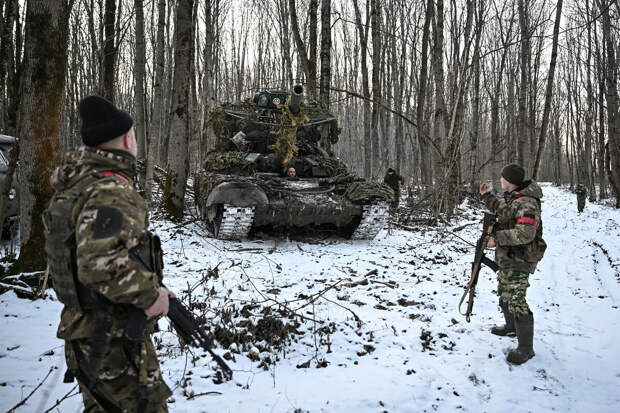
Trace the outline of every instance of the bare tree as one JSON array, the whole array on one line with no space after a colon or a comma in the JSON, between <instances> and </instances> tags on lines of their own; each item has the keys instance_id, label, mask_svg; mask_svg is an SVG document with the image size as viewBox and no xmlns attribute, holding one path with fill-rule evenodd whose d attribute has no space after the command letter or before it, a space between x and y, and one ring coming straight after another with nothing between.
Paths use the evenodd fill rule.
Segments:
<instances>
[{"instance_id":1,"label":"bare tree","mask_svg":"<svg viewBox=\"0 0 620 413\"><path fill-rule=\"evenodd\" d=\"M146 168L145 173L145 193L148 200L152 201L153 174L156 156L158 152L158 145L161 141L163 129L163 118L162 114L165 101L163 97L163 87L165 63L165 46L164 31L166 19L166 0L158 0L158 6L157 33L154 56L155 55L154 63L155 69L153 89L153 107L149 133Z\"/></svg>"},{"instance_id":2,"label":"bare tree","mask_svg":"<svg viewBox=\"0 0 620 413\"><path fill-rule=\"evenodd\" d=\"M49 178L57 160L61 119L61 109L65 91L69 26L69 16L73 4L73 0L29 0L26 16L26 24L25 63L23 83L23 94L18 131L20 139L19 169L20 193L20 219L21 241L20 256L14 267L14 271L19 272L31 271L44 269L46 264L44 228L40 218L53 193Z\"/></svg>"},{"instance_id":3,"label":"bare tree","mask_svg":"<svg viewBox=\"0 0 620 413\"><path fill-rule=\"evenodd\" d=\"M134 75L135 91L134 95L135 109L135 128L138 145L138 159L144 160L147 152L146 115L146 107L144 87L145 79L145 66L146 56L144 34L144 15L143 0L134 0L134 6L136 19L135 24L135 50ZM144 184L146 171L141 174L141 180Z\"/></svg>"},{"instance_id":4,"label":"bare tree","mask_svg":"<svg viewBox=\"0 0 620 413\"><path fill-rule=\"evenodd\" d=\"M103 50L102 68L100 73L102 77L101 82L101 90L104 97L114 103L116 90L115 79L115 68L117 52L115 34L116 0L105 0L105 7L104 30L105 36Z\"/></svg>"},{"instance_id":5,"label":"bare tree","mask_svg":"<svg viewBox=\"0 0 620 413\"><path fill-rule=\"evenodd\" d=\"M538 144L538 148L532 174L533 179L537 178L540 163L545 142L551 106L555 69L557 57L558 39L562 8L563 0L558 0L556 8L556 15L554 29L552 49L551 59L549 69L546 90L545 104ZM588 164L590 161L588 157Z\"/></svg>"},{"instance_id":6,"label":"bare tree","mask_svg":"<svg viewBox=\"0 0 620 413\"><path fill-rule=\"evenodd\" d=\"M528 145L530 129L529 130L527 111L527 94L530 82L529 61L529 57L531 49L530 44L530 34L528 24L528 18L527 14L528 8L525 3L529 0L518 0L518 9L521 39L520 46L520 81L518 95L518 130L517 159L518 163L527 169L529 162L528 156L530 152L526 152Z\"/></svg>"},{"instance_id":7,"label":"bare tree","mask_svg":"<svg viewBox=\"0 0 620 413\"><path fill-rule=\"evenodd\" d=\"M299 57L306 77L307 87L306 87L308 94L312 99L316 99L317 95L316 84L316 59L317 37L317 22L318 0L310 0L309 7L309 38L308 45L309 53L306 52L306 47L302 38L298 20L297 9L295 0L289 0L289 7L292 29Z\"/></svg>"},{"instance_id":8,"label":"bare tree","mask_svg":"<svg viewBox=\"0 0 620 413\"><path fill-rule=\"evenodd\" d=\"M176 8L175 30L174 73L172 92L170 131L170 144L168 152L168 167L162 202L166 211L173 220L182 220L183 214L186 185L189 172L189 165L190 111L190 78L192 59L192 50L194 46L193 35L194 31L192 13L194 9L194 0L178 0Z\"/></svg>"},{"instance_id":9,"label":"bare tree","mask_svg":"<svg viewBox=\"0 0 620 413\"><path fill-rule=\"evenodd\" d=\"M606 49L606 69L605 73L606 83L605 95L607 104L608 147L609 159L608 177L612 188L616 198L616 208L620 208L620 120L617 75L617 66L615 54L616 52L614 43L611 36L610 3L606 4L598 0L599 7L601 10L603 39Z\"/></svg>"}]
</instances>

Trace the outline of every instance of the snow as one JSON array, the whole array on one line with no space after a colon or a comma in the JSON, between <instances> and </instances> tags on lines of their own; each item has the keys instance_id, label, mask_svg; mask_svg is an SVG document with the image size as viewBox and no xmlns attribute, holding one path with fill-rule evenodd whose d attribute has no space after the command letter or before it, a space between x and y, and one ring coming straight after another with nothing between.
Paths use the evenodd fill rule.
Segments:
<instances>
[{"instance_id":1,"label":"snow","mask_svg":"<svg viewBox=\"0 0 620 413\"><path fill-rule=\"evenodd\" d=\"M460 220L444 228L382 231L374 241L353 241L331 238L313 243L271 238L236 242L212 240L198 223L180 227L165 221L155 221L152 226L164 241L166 284L184 300L196 303L206 303L205 314L215 325L232 327L223 310L239 309L248 304L246 318L256 323L265 307L290 313L284 323L299 322L297 335L281 349L266 340L215 348L220 355L230 351L234 359L227 362L234 371L233 380L214 385L216 365L202 349L181 350L165 319L159 322L162 332L156 334L164 378L175 393L168 406L171 412L419 412L423 411L516 412L616 412L620 410L620 364L615 349L620 337L620 210L589 202L582 214L577 213L575 196L564 189L543 184L544 237L549 247L531 280L527 299L535 318L534 348L537 356L520 367L507 364L505 356L517 339L491 335L488 328L502 319L497 304L495 275L486 267L481 270L471 324L458 313L457 305L467 279L474 248L448 232L466 226L455 234L474 243L479 234L481 210L464 202ZM61 383L65 369L62 342L54 337L61 307L53 296L30 303L7 291L0 300L0 411L8 410L29 394L54 367L46 381L18 411L44 412L76 385ZM54 411L81 412L80 395L66 398ZM264 368L264 358L279 361ZM244 318L236 313L232 319L236 322Z\"/></svg>"}]
</instances>

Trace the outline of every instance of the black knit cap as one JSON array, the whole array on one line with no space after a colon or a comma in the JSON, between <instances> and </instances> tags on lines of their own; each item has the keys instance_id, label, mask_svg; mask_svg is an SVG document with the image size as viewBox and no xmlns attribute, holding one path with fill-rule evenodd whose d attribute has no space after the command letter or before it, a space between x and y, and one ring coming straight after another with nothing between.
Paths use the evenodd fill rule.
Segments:
<instances>
[{"instance_id":1,"label":"black knit cap","mask_svg":"<svg viewBox=\"0 0 620 413\"><path fill-rule=\"evenodd\" d=\"M501 172L501 176L510 183L518 186L522 184L524 180L525 172L523 168L519 165L514 163L513 164L509 164L504 167Z\"/></svg>"},{"instance_id":2,"label":"black knit cap","mask_svg":"<svg viewBox=\"0 0 620 413\"><path fill-rule=\"evenodd\" d=\"M123 135L129 131L134 123L133 118L126 112L119 109L106 99L98 96L88 96L80 101L78 109L82 120L82 125L81 130L82 140L85 145L95 147L103 143Z\"/></svg>"}]
</instances>

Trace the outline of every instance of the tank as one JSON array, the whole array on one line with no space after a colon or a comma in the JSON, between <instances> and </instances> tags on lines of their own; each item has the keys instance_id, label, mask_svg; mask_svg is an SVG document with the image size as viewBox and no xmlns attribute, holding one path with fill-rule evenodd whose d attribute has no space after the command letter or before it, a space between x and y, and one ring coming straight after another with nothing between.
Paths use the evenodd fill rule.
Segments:
<instances>
[{"instance_id":1,"label":"tank","mask_svg":"<svg viewBox=\"0 0 620 413\"><path fill-rule=\"evenodd\" d=\"M367 181L350 172L349 168L327 149L337 142L340 129L336 118L314 101L304 100L302 85L296 85L289 91L262 91L243 101L221 104L212 110L205 126L211 128L216 138L215 149L207 154L202 168L194 177L195 198L201 217L217 239L242 239L252 232L296 232L305 233L319 231L354 239L372 239L387 223L390 203L394 197L392 189L381 183Z\"/></svg>"}]
</instances>

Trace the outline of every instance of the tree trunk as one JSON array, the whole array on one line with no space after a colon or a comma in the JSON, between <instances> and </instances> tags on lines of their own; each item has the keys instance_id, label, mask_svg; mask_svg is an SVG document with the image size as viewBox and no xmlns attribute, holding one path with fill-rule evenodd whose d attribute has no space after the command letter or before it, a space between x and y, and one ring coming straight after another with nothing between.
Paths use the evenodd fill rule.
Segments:
<instances>
[{"instance_id":1,"label":"tree trunk","mask_svg":"<svg viewBox=\"0 0 620 413\"><path fill-rule=\"evenodd\" d=\"M162 202L164 208L171 219L180 221L183 215L185 191L189 170L189 137L191 129L189 124L190 118L190 80L192 47L194 47L194 35L192 14L194 0L178 0L176 9L175 28L176 28L174 58L175 65L174 70L172 90L170 130L170 142L168 152L168 166Z\"/></svg>"},{"instance_id":2,"label":"tree trunk","mask_svg":"<svg viewBox=\"0 0 620 413\"><path fill-rule=\"evenodd\" d=\"M606 199L607 197L605 158L605 142L604 113L604 91L605 87L604 76L602 73L602 66L598 50L597 53L597 71L599 95L598 100L599 128L598 139L599 145L597 153L599 185L599 200Z\"/></svg>"},{"instance_id":3,"label":"tree trunk","mask_svg":"<svg viewBox=\"0 0 620 413\"><path fill-rule=\"evenodd\" d=\"M479 0L478 10L476 14L476 29L474 49L473 62L474 78L473 91L474 95L472 113L472 123L470 165L471 172L470 179L470 191L475 192L475 184L479 181L478 160L478 149L480 130L480 120L481 116L480 111L480 73L481 69L480 54L480 44L484 21L483 11L484 9L484 0Z\"/></svg>"},{"instance_id":4,"label":"tree trunk","mask_svg":"<svg viewBox=\"0 0 620 413\"><path fill-rule=\"evenodd\" d=\"M592 48L591 25L588 25L587 30L588 43L587 48L587 53L586 68L585 72L586 78L587 104L588 109L585 117L586 125L585 141L587 176L587 184L590 201L594 201L597 199L594 181L592 163L592 147L593 137L592 128L594 120L594 96L592 80ZM589 0L586 0L586 15L589 20L592 13L591 13Z\"/></svg>"},{"instance_id":5,"label":"tree trunk","mask_svg":"<svg viewBox=\"0 0 620 413\"><path fill-rule=\"evenodd\" d=\"M163 124L163 118L162 114L165 103L163 96L163 89L165 62L165 45L164 32L166 20L166 0L158 0L158 11L157 38L154 52L155 56L154 62L155 74L153 88L153 108L151 121L149 129L149 135L147 155L145 182L145 191L147 200L152 201L152 194L154 170L155 161L158 151L158 147L162 140Z\"/></svg>"},{"instance_id":6,"label":"tree trunk","mask_svg":"<svg viewBox=\"0 0 620 413\"><path fill-rule=\"evenodd\" d=\"M289 8L290 12L292 29L298 52L306 78L307 85L306 87L308 95L311 99L317 99L316 86L316 53L317 31L317 20L318 0L310 0L309 9L310 20L309 37L309 55L307 54L305 45L302 38L297 15L297 10L295 0L289 0Z\"/></svg>"},{"instance_id":7,"label":"tree trunk","mask_svg":"<svg viewBox=\"0 0 620 413\"><path fill-rule=\"evenodd\" d=\"M431 65L434 71L435 95L435 105L433 139L442 152L446 142L447 126L447 111L444 88L445 88L443 55L444 51L444 13L443 0L437 0L436 5L436 20L434 30L434 40L432 61ZM443 175L443 152L436 153L436 171L434 184L436 196L434 203L434 214L437 215L441 208L441 190L446 184L446 176Z\"/></svg>"},{"instance_id":8,"label":"tree trunk","mask_svg":"<svg viewBox=\"0 0 620 413\"><path fill-rule=\"evenodd\" d=\"M610 163L608 178L616 198L616 208L620 208L620 120L617 79L617 67L615 55L615 46L611 34L611 26L609 8L607 4L604 4L599 0L599 5L602 15L602 26L603 38L606 48L606 68L605 72L606 84L606 91L608 134L608 143Z\"/></svg>"},{"instance_id":9,"label":"tree trunk","mask_svg":"<svg viewBox=\"0 0 620 413\"><path fill-rule=\"evenodd\" d=\"M115 26L116 4L116 0L105 0L105 12L104 27L105 37L103 51L103 66L101 70L102 78L101 88L103 96L111 102L115 102L115 91L116 87L115 82L115 67L117 51L115 40Z\"/></svg>"},{"instance_id":10,"label":"tree trunk","mask_svg":"<svg viewBox=\"0 0 620 413\"><path fill-rule=\"evenodd\" d=\"M378 3L378 0L370 0L371 8L370 14L371 16L371 32L373 52L372 55L372 94L373 102L372 106L371 125L372 157L373 166L371 176L379 176L378 167L380 163L380 157L381 153L379 143L379 127L380 105L382 100L381 93L382 92L380 74L381 74L380 61L382 46L380 31L381 19L381 7Z\"/></svg>"},{"instance_id":11,"label":"tree trunk","mask_svg":"<svg viewBox=\"0 0 620 413\"><path fill-rule=\"evenodd\" d=\"M4 98L7 87L7 73L9 69L9 59L14 59L11 54L13 38L14 15L13 11L15 7L18 7L17 0L7 0L5 7L6 9L4 15L2 15L3 8L0 6L0 22L3 24L0 27L0 130L5 131L7 130L5 125L7 120L6 113L7 108L5 99Z\"/></svg>"},{"instance_id":12,"label":"tree trunk","mask_svg":"<svg viewBox=\"0 0 620 413\"><path fill-rule=\"evenodd\" d=\"M282 81L283 85L283 89L293 86L293 83L290 37L289 16L288 4L286 0L278 0L278 3L277 3L280 21L282 28L279 34L281 41L281 50L284 74Z\"/></svg>"},{"instance_id":13,"label":"tree trunk","mask_svg":"<svg viewBox=\"0 0 620 413\"><path fill-rule=\"evenodd\" d=\"M19 258L13 268L13 272L25 272L45 269L46 263L44 230L41 217L53 194L49 178L58 160L62 102L64 97L67 65L69 22L70 9L73 3L62 0L29 0L26 17L26 44L25 53L26 65L24 69L23 98L20 112L18 132L20 138L19 171L21 249Z\"/></svg>"},{"instance_id":14,"label":"tree trunk","mask_svg":"<svg viewBox=\"0 0 620 413\"><path fill-rule=\"evenodd\" d=\"M427 141L426 125L424 123L424 108L426 101L426 97L428 77L428 48L430 33L430 26L434 16L434 0L428 0L426 7L425 18L422 38L421 61L419 80L419 90L417 98L416 113L417 132L420 152L420 170L422 183L426 195L432 186L432 169L430 153L430 146Z\"/></svg>"},{"instance_id":15,"label":"tree trunk","mask_svg":"<svg viewBox=\"0 0 620 413\"><path fill-rule=\"evenodd\" d=\"M558 41L562 7L563 0L558 0L556 8L556 14L553 37L552 50L546 89L545 103L542 122L538 143L538 148L532 174L532 179L537 179L538 172L541 159L543 152L549 119L553 89L554 76L557 57L557 53Z\"/></svg>"},{"instance_id":16,"label":"tree trunk","mask_svg":"<svg viewBox=\"0 0 620 413\"><path fill-rule=\"evenodd\" d=\"M214 74L215 70L214 65L215 59L216 37L217 19L210 1L205 1L205 43L203 55L204 65L204 72L202 82L203 118L203 123L208 119L210 110L216 105L216 93L214 85ZM203 156L206 154L211 135L211 128L204 128L201 135L203 139L200 146L201 164Z\"/></svg>"},{"instance_id":17,"label":"tree trunk","mask_svg":"<svg viewBox=\"0 0 620 413\"><path fill-rule=\"evenodd\" d=\"M135 25L136 44L134 68L134 75L135 91L134 95L135 109L135 121L134 126L138 147L137 159L141 160L145 160L147 147L146 122L146 111L144 85L145 83L145 64L146 56L144 34L144 17L143 0L134 0L134 4L136 20ZM139 177L143 185L145 181L145 170Z\"/></svg>"},{"instance_id":18,"label":"tree trunk","mask_svg":"<svg viewBox=\"0 0 620 413\"><path fill-rule=\"evenodd\" d=\"M321 10L321 50L320 95L319 101L322 107L326 110L330 110L330 97L331 75L331 49L332 45L331 36L331 0L323 0ZM321 146L330 153L331 151L331 143L328 136L321 136Z\"/></svg>"},{"instance_id":19,"label":"tree trunk","mask_svg":"<svg viewBox=\"0 0 620 413\"><path fill-rule=\"evenodd\" d=\"M7 13L11 12L11 16L7 16L5 24L10 25L9 32L13 31L11 28L14 24L14 38L12 35L7 44L7 51L8 59L4 62L7 64L6 81L6 101L5 103L6 117L4 129L10 136L16 134L22 93L21 87L22 69L22 62L21 60L23 43L22 28L20 17L20 1L11 0L14 4L10 11L7 6Z\"/></svg>"},{"instance_id":20,"label":"tree trunk","mask_svg":"<svg viewBox=\"0 0 620 413\"><path fill-rule=\"evenodd\" d=\"M370 91L367 62L368 48L368 43L369 17L367 14L366 24L362 24L361 14L357 0L353 0L354 10L355 8L356 24L360 40L360 48L362 80L362 91L364 98L363 106L364 120L363 136L364 158L364 174L367 178L371 176L372 172L372 152L371 129L371 118Z\"/></svg>"},{"instance_id":21,"label":"tree trunk","mask_svg":"<svg viewBox=\"0 0 620 413\"><path fill-rule=\"evenodd\" d=\"M517 155L517 162L526 169L527 165L527 153L529 132L527 112L527 94L529 86L529 81L528 58L530 51L530 36L527 23L525 0L518 0L518 6L520 29L521 38L520 49L520 79L518 99Z\"/></svg>"}]
</instances>

